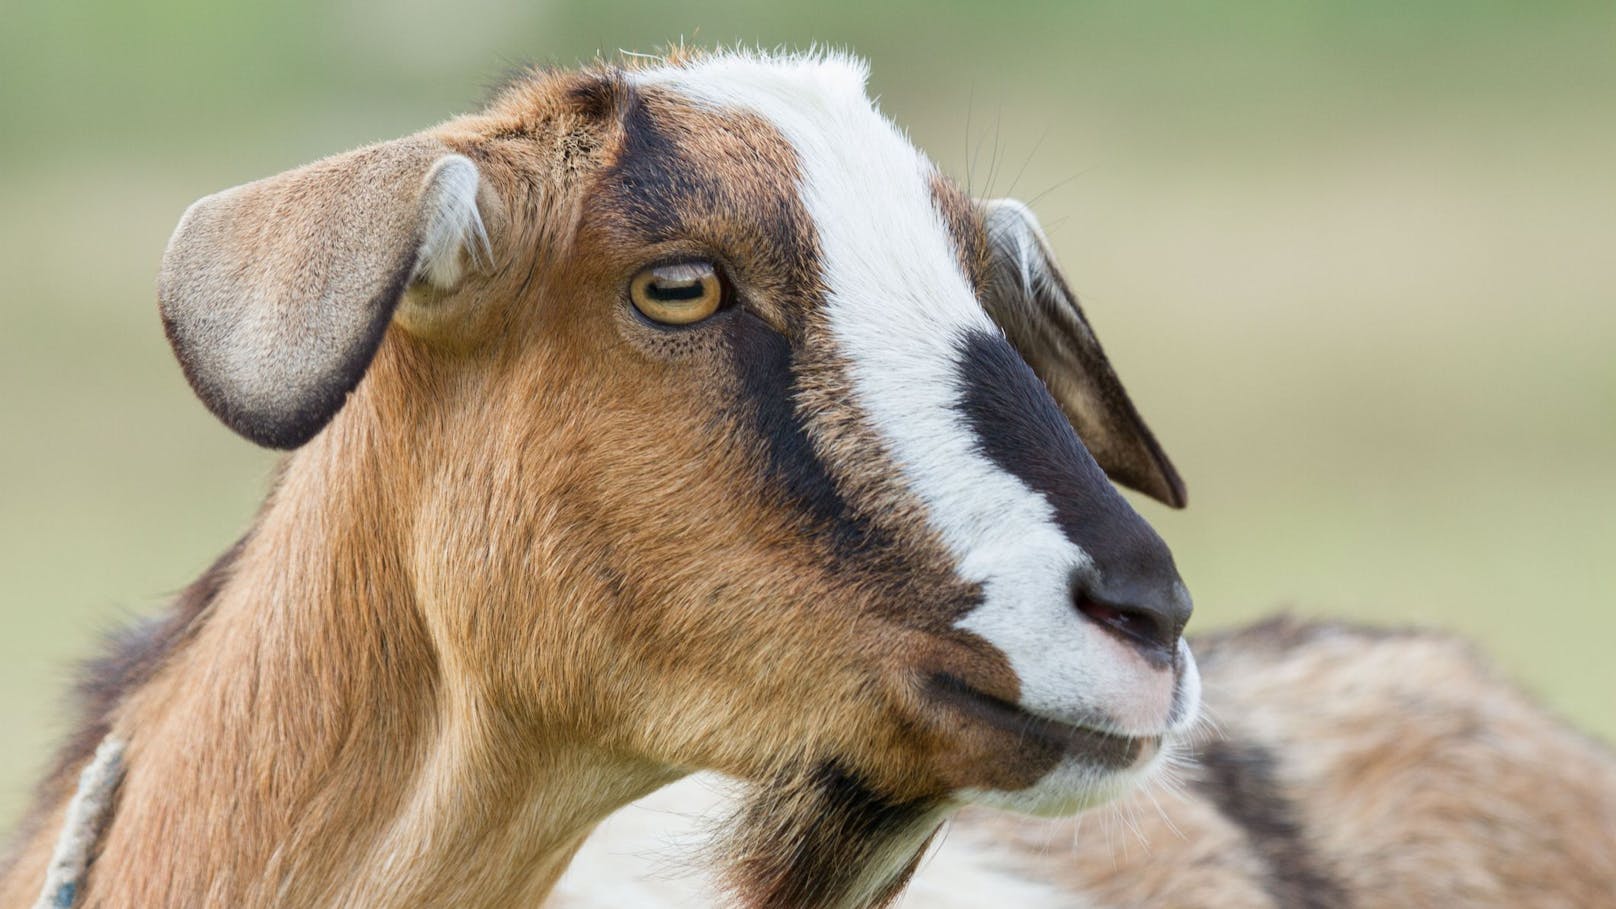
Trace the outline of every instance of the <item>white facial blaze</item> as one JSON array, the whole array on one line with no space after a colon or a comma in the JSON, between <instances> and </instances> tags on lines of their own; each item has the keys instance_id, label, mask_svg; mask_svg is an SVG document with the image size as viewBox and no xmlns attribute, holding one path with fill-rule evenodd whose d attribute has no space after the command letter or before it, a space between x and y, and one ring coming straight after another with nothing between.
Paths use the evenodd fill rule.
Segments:
<instances>
[{"instance_id":1,"label":"white facial blaze","mask_svg":"<svg viewBox=\"0 0 1616 909\"><path fill-rule=\"evenodd\" d=\"M1047 499L977 451L974 434L957 406L959 342L967 332L1000 332L979 304L959 264L951 238L934 202L930 183L934 168L873 106L865 93L865 69L858 61L842 58L721 56L686 67L671 67L638 74L641 82L668 87L700 103L757 114L770 122L795 149L801 166L801 197L818 230L829 325L850 368L855 394L913 492L926 504L930 520L955 560L962 578L982 585L985 601L959 623L1004 651L1022 684L1021 707L1059 719L1109 714L1126 723L1127 710L1117 711L1137 673L1118 659L1118 646L1086 624L1070 605L1068 579L1089 557L1060 531Z\"/></svg>"}]
</instances>

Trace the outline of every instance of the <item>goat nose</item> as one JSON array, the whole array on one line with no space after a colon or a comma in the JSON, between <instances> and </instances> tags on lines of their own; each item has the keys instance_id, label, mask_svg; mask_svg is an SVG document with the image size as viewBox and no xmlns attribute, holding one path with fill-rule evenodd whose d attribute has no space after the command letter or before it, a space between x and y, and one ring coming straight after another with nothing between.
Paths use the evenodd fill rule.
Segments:
<instances>
[{"instance_id":1,"label":"goat nose","mask_svg":"<svg viewBox=\"0 0 1616 909\"><path fill-rule=\"evenodd\" d=\"M1183 629L1191 615L1193 607L1187 591L1175 572L1168 572L1165 577L1127 579L1120 582L1104 583L1091 576L1080 575L1073 580L1071 591L1073 605L1079 613L1136 648L1150 661L1159 665L1171 664L1175 659Z\"/></svg>"}]
</instances>

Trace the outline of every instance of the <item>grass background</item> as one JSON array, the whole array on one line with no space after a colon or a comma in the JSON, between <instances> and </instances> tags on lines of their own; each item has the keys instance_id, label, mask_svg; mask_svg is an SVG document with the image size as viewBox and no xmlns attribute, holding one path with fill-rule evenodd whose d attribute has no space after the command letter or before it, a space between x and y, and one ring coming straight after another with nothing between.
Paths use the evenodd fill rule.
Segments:
<instances>
[{"instance_id":1,"label":"grass background","mask_svg":"<svg viewBox=\"0 0 1616 909\"><path fill-rule=\"evenodd\" d=\"M506 69L526 61L570 62L620 48L650 50L668 41L846 45L871 58L881 102L945 168L983 192L1032 199L1125 380L1189 481L1192 507L1183 514L1141 504L1175 549L1205 630L1288 606L1300 613L1448 627L1468 634L1553 706L1606 737L1616 735L1616 579L1616 6L1607 3L1393 2L1102 3L824 0L809 4L355 0L258 4L13 1L0 11L0 261L5 290L0 337L0 823L15 815L66 718L61 695L72 664L120 619L153 610L236 537L262 493L272 460L214 423L191 397L167 351L154 310L153 273L170 229L192 198L362 143L401 135L473 106Z\"/></svg>"}]
</instances>

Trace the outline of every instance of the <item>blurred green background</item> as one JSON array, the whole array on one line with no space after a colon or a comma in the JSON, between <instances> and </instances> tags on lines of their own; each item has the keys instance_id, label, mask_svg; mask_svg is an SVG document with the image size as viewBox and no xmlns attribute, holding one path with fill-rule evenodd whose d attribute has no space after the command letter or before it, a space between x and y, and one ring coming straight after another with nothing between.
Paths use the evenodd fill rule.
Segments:
<instances>
[{"instance_id":1,"label":"blurred green background","mask_svg":"<svg viewBox=\"0 0 1616 909\"><path fill-rule=\"evenodd\" d=\"M1059 3L830 0L810 4L356 0L254 4L11 1L0 12L0 272L5 278L0 384L0 825L12 818L66 719L62 694L73 663L122 618L151 611L236 537L262 493L273 458L228 434L193 399L169 355L154 310L153 273L170 229L192 198L372 140L391 138L476 106L505 70L528 60L567 63L619 48L650 51L669 41L848 46L870 58L881 103L948 170L982 192L1032 199L1123 376L1190 483L1189 511L1140 506L1175 548L1205 630L1275 610L1443 626L1467 633L1556 708L1609 738L1616 729L1616 254L1616 4L1465 2Z\"/></svg>"}]
</instances>

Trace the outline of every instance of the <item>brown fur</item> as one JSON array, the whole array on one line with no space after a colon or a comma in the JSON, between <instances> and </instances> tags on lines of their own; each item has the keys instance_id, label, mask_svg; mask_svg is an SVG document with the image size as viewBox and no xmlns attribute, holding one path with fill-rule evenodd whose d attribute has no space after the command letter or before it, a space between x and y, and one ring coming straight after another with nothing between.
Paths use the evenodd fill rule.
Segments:
<instances>
[{"instance_id":1,"label":"brown fur","mask_svg":"<svg viewBox=\"0 0 1616 909\"><path fill-rule=\"evenodd\" d=\"M0 875L0 908L33 900L78 764L103 730L127 740L127 776L80 899L80 906L508 906L539 901L594 823L614 808L697 766L768 780L834 760L889 799L927 799L961 786L1027 786L1053 758L1012 754L992 731L959 729L922 701L920 682L945 663L985 692L1013 699L1017 683L1000 653L950 626L977 594L957 581L901 488L882 478L886 460L849 406L834 361L806 362L796 410L837 488L837 503L790 501L771 472L768 444L735 403L738 377L718 325L671 334L628 317L620 291L633 271L668 255L717 255L775 329L811 346L817 327L803 259L814 252L793 205L789 148L760 122L696 111L630 88L614 69L537 75L513 85L487 109L401 142L464 155L477 165L494 260L451 287L418 284L405 295L352 396L320 401L336 417L289 458L256 524L216 583L183 601L163 633L120 652L110 680L91 699L80 743L39 794L39 811ZM373 288L375 275L340 271L393 262L381 249L353 263L321 233L321 211L344 206L343 222L364 221L339 176L360 161L390 161L385 187L406 186L418 160L376 146L254 185L229 225L297 218L296 231L251 234L276 246L269 263L314 286ZM652 194L613 181L635 144L627 121L638 105L722 190ZM237 249L229 270L206 278L223 298L265 261ZM851 562L827 526L844 513L864 534ZM407 236L409 208L388 208L388 237ZM240 243L241 230L210 227L198 242ZM658 236L656 217L673 215L679 230Z\"/></svg>"},{"instance_id":2,"label":"brown fur","mask_svg":"<svg viewBox=\"0 0 1616 909\"><path fill-rule=\"evenodd\" d=\"M124 642L87 688L86 717L0 876L0 909L32 903L76 772L103 733L126 740L128 771L81 897L82 906L517 906L540 901L596 820L695 766L769 782L736 825L734 890L756 906L884 904L898 892L952 790L1028 786L1055 758L950 721L926 705L922 685L945 666L984 694L1014 701L1018 682L1001 654L952 626L979 593L956 579L851 396L817 311L816 238L795 199L791 150L766 124L632 88L616 69L522 79L480 114L254 184L184 238L163 299L229 309L269 271L300 291L280 304L276 346L319 336L340 368L291 428L255 429L181 330L198 312L164 309L185 369L213 408L256 439L296 445L251 533L151 631ZM1210 648L1223 738L1206 746L1179 824L1197 830L1181 855L1121 878L1083 860L1046 864L1024 850L1025 872L1116 903L1333 904L1388 893L1463 893L1476 906L1528 891L1548 905L1586 904L1608 893L1610 761L1489 681L1443 641L1280 628ZM407 195L448 152L474 161L493 260L415 280L409 257L422 214ZM665 332L634 317L621 301L626 277L657 260L714 256L750 303L691 331ZM789 381L759 401L736 345L758 337L790 339ZM936 194L967 269L981 287L983 229L975 210L940 182ZM1180 501L1170 468L1152 447L1144 483ZM969 820L1014 841L1031 825ZM1477 809L1475 791L1533 782ZM216 268L188 269L213 247L232 253ZM377 216L376 246L347 246ZM1521 771L1553 767L1554 786Z\"/></svg>"}]
</instances>

